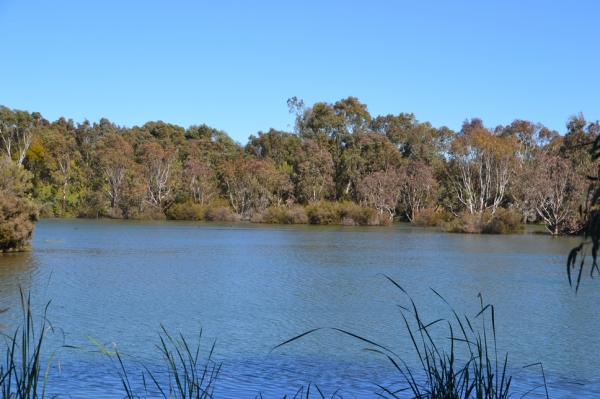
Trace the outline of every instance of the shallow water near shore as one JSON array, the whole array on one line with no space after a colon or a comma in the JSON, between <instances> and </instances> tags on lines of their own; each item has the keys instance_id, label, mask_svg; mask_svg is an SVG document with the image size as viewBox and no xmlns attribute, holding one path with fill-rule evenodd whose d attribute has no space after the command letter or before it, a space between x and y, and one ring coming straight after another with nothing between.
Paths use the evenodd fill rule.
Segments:
<instances>
[{"instance_id":1,"label":"shallow water near shore","mask_svg":"<svg viewBox=\"0 0 600 399\"><path fill-rule=\"evenodd\" d=\"M407 298L383 276L391 277L410 293L425 320L453 317L449 307L433 294L431 287L441 294L459 314L474 317L480 309L478 294L495 307L499 355L509 354L509 369L515 377L514 392L525 392L542 383L540 368L522 369L526 365L543 362L551 398L600 396L600 345L594 338L600 324L600 282L584 277L578 295L569 288L566 273L566 256L580 239L532 234L497 236L447 234L440 231L395 224L391 227L285 226L215 223L43 219L37 224L31 253L0 255L0 307L12 307L0 321L12 327L19 324L18 284L31 292L33 303L41 307L51 300L47 318L56 328L47 347L76 346L84 349L61 348L52 365L50 391L73 397L124 397L118 376L105 356L98 354L86 335L108 345L117 344L137 378L138 362L160 369L161 359L156 346L161 322L169 332L180 333L193 342L202 328L202 347L206 354L216 340L214 359L224 365L215 392L219 398L253 398L260 392L266 398L281 398L314 381L328 398L337 388L344 397L376 397L377 385L388 386L402 380L387 360L365 349L365 343L326 328L333 327L353 332L389 348L418 368L397 304L407 305ZM325 328L274 350L275 346L312 328ZM544 389L537 389L528 397L545 397ZM440 340L447 338L447 331L440 325Z\"/></svg>"}]
</instances>

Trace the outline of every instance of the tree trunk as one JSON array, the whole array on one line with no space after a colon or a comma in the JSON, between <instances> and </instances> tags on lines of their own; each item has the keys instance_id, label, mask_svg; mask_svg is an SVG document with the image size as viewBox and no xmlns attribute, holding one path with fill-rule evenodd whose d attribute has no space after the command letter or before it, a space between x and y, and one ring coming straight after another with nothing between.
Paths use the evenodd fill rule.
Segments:
<instances>
[{"instance_id":1,"label":"tree trunk","mask_svg":"<svg viewBox=\"0 0 600 399\"><path fill-rule=\"evenodd\" d=\"M65 212L66 208L66 185L67 184L63 185L62 194L62 210L61 217L64 217Z\"/></svg>"}]
</instances>

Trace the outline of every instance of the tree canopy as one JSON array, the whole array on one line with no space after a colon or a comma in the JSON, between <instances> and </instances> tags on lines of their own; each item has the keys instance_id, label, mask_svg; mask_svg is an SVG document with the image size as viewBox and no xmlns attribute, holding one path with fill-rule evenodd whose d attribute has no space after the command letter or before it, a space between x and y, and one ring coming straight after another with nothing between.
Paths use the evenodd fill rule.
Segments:
<instances>
[{"instance_id":1,"label":"tree canopy","mask_svg":"<svg viewBox=\"0 0 600 399\"><path fill-rule=\"evenodd\" d=\"M63 117L51 123L38 113L0 107L0 153L3 157L3 172L13 182L2 187L20 201L4 204L27 214L30 204L37 204L43 216L149 219L165 218L188 219L276 221L284 223L309 222L386 224L395 217L420 225L445 225L449 231L478 232L497 232L518 228L519 223L540 222L554 235L578 233L590 228L585 214L578 211L589 185L587 176L594 175L596 155L585 146L598 141L600 123L587 121L582 114L568 116L563 136L538 122L517 119L505 126L489 127L479 118L466 119L459 132L420 121L413 113L401 112L395 115L371 115L367 106L352 96L332 103L320 102L308 105L294 96L287 103L296 121L293 131L270 130L251 133L245 145L235 142L222 130L199 123L186 128L161 121L150 121L141 126L121 127L104 118L97 122L76 123ZM597 198L591 194L584 206L592 216ZM33 212L25 219L34 220Z\"/></svg>"}]
</instances>

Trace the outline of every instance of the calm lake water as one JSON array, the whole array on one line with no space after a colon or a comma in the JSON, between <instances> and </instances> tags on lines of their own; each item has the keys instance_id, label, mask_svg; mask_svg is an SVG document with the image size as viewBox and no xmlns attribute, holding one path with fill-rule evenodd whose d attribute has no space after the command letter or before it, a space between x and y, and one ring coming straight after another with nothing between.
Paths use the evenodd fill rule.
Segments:
<instances>
[{"instance_id":1,"label":"calm lake water","mask_svg":"<svg viewBox=\"0 0 600 399\"><path fill-rule=\"evenodd\" d=\"M541 361L547 378L551 398L600 397L600 343L596 336L600 325L600 281L585 277L577 296L568 286L565 263L568 252L580 239L531 234L496 236L446 234L434 229L413 228L400 224L379 228L295 226L272 226L249 224L44 219L38 222L30 254L0 254L0 308L10 306L9 314L0 315L0 323L14 327L20 325L19 284L30 292L38 313L49 300L48 318L55 328L46 347L59 350L52 362L50 392L73 398L124 397L115 367L85 336L111 347L114 341L131 369L134 387L142 395L139 361L156 371L162 368L161 356L156 347L161 323L170 333L181 333L193 343L202 328L201 345L205 355L216 341L213 358L223 364L217 384L216 398L253 398L260 393L266 398L281 398L314 381L328 398L338 389L345 398L376 398L378 386L393 386L403 379L383 356L364 350L370 345L328 328L341 328L390 348L417 371L418 367L398 305L409 306L409 299L383 276L392 278L412 296L424 320L452 319L452 311L431 289L441 294L457 313L473 319L480 309L479 292L485 304L494 304L499 356L508 354L509 370L514 378L516 397L542 383L540 367L522 368ZM445 346L449 335L446 324L438 323L434 332ZM275 346L315 327L322 329L274 350ZM528 397L545 397L544 389L537 389Z\"/></svg>"}]
</instances>

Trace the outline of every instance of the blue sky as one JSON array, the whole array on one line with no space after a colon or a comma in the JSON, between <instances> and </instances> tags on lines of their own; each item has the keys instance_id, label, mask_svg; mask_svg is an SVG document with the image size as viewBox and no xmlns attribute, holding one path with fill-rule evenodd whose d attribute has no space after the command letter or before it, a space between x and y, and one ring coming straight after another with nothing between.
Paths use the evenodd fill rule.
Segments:
<instances>
[{"instance_id":1,"label":"blue sky","mask_svg":"<svg viewBox=\"0 0 600 399\"><path fill-rule=\"evenodd\" d=\"M542 123L562 133L568 115L582 111L588 120L600 119L600 30L597 25L600 1L504 1L500 2L478 1L189 1L30 1L0 0L0 36L2 40L0 71L0 104L16 109L41 112L49 121L64 116L78 122L106 117L116 124L131 127L154 119L185 126L204 123L225 131L245 145L249 135L271 128L293 130L293 116L289 114L285 100L295 95L309 105L319 101L333 102L352 95L367 104L372 116L413 112L419 120L458 130L465 119L479 116L490 128L520 118Z\"/></svg>"}]
</instances>

